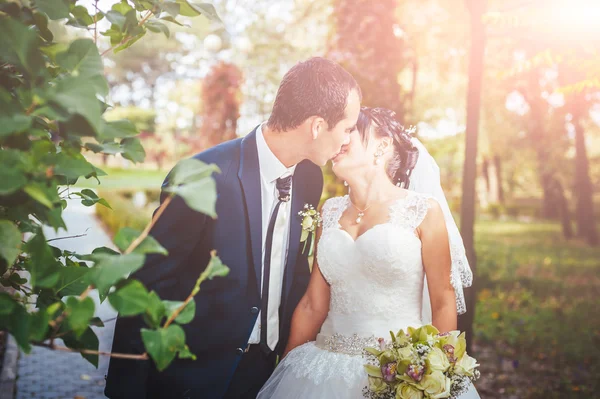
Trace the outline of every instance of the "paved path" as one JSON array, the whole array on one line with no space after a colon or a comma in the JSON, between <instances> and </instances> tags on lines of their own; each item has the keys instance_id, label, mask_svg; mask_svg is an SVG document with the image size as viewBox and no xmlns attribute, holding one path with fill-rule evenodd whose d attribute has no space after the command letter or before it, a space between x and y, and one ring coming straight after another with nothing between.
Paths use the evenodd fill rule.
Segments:
<instances>
[{"instance_id":1,"label":"paved path","mask_svg":"<svg viewBox=\"0 0 600 399\"><path fill-rule=\"evenodd\" d=\"M103 392L105 383L104 377L108 367L108 357L100 357L99 368L95 368L78 354L51 350L35 346L29 355L21 353L18 364L17 399L41 398L46 399L91 399L104 398ZM110 239L98 223L94 216L93 209L82 206L78 200L71 200L63 215L68 231L60 230L57 235L52 228L44 231L47 238L62 237L87 233L85 237L76 238L54 241L53 245L83 254L90 253L94 248L102 246L113 247ZM105 321L105 328L94 328L99 338L101 350L107 351L111 349L116 313L106 300L101 306L97 306L96 315ZM97 293L95 290L90 296L99 304Z\"/></svg>"}]
</instances>

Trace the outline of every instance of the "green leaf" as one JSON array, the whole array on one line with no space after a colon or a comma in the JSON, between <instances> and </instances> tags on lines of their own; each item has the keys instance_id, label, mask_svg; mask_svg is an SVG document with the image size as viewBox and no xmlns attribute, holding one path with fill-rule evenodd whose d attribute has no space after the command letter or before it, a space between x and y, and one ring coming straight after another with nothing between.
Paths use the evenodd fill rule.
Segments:
<instances>
[{"instance_id":1,"label":"green leaf","mask_svg":"<svg viewBox=\"0 0 600 399\"><path fill-rule=\"evenodd\" d=\"M112 10L111 10L106 13L106 17L111 23L112 24L119 28L120 31L122 31L126 21L126 18L124 14L118 11Z\"/></svg>"},{"instance_id":2,"label":"green leaf","mask_svg":"<svg viewBox=\"0 0 600 399\"><path fill-rule=\"evenodd\" d=\"M113 5L111 9L121 14L125 15L129 12L133 10L135 10L128 4L127 0L122 0L121 2Z\"/></svg>"},{"instance_id":3,"label":"green leaf","mask_svg":"<svg viewBox=\"0 0 600 399\"><path fill-rule=\"evenodd\" d=\"M34 313L30 314L30 334L29 339L35 341L42 341L44 340L49 329L49 316L47 312L39 311Z\"/></svg>"},{"instance_id":4,"label":"green leaf","mask_svg":"<svg viewBox=\"0 0 600 399\"><path fill-rule=\"evenodd\" d=\"M40 184L36 183L31 183L24 187L24 191L32 198L41 204L49 208L53 208L53 204L50 198L48 198L47 194Z\"/></svg>"},{"instance_id":5,"label":"green leaf","mask_svg":"<svg viewBox=\"0 0 600 399\"><path fill-rule=\"evenodd\" d=\"M86 176L94 172L94 168L92 164L85 159L82 155L78 154L75 156L70 156L64 153L57 154L56 162L54 170L54 174L64 176L69 180L75 180L82 176Z\"/></svg>"},{"instance_id":6,"label":"green leaf","mask_svg":"<svg viewBox=\"0 0 600 399\"><path fill-rule=\"evenodd\" d=\"M180 4L174 1L164 1L161 5L162 10L171 15L173 18L178 16L180 13ZM166 18L162 18L160 19L165 19L166 21Z\"/></svg>"},{"instance_id":7,"label":"green leaf","mask_svg":"<svg viewBox=\"0 0 600 399\"><path fill-rule=\"evenodd\" d=\"M31 30L23 24L12 18L4 17L0 19L0 54L2 54L2 62L5 63L20 66L29 73L36 76L40 70L44 67L44 60L39 49L39 40L35 30Z\"/></svg>"},{"instance_id":8,"label":"green leaf","mask_svg":"<svg viewBox=\"0 0 600 399\"><path fill-rule=\"evenodd\" d=\"M1 328L8 328L9 332L13 335L19 346L25 353L29 353L31 349L31 345L29 344L29 340L31 321L31 317L24 307L15 303L11 314L4 320L0 317L0 324Z\"/></svg>"},{"instance_id":9,"label":"green leaf","mask_svg":"<svg viewBox=\"0 0 600 399\"><path fill-rule=\"evenodd\" d=\"M103 125L100 133L98 136L99 140L110 140L118 138L125 138L137 136L139 132L135 125L131 121L123 119L124 120L119 120L107 122Z\"/></svg>"},{"instance_id":10,"label":"green leaf","mask_svg":"<svg viewBox=\"0 0 600 399\"><path fill-rule=\"evenodd\" d=\"M175 19L174 17L170 16L166 16L159 18L162 20L173 23L179 26L186 26Z\"/></svg>"},{"instance_id":11,"label":"green leaf","mask_svg":"<svg viewBox=\"0 0 600 399\"><path fill-rule=\"evenodd\" d=\"M91 269L81 266L69 266L61 268L59 281L56 289L57 293L60 297L72 295L79 295L87 289L88 285L86 281L86 274L90 272Z\"/></svg>"},{"instance_id":12,"label":"green leaf","mask_svg":"<svg viewBox=\"0 0 600 399\"><path fill-rule=\"evenodd\" d=\"M127 159L135 163L143 162L145 158L145 151L138 138L126 138L121 141L121 145L123 150L122 156Z\"/></svg>"},{"instance_id":13,"label":"green leaf","mask_svg":"<svg viewBox=\"0 0 600 399\"><path fill-rule=\"evenodd\" d=\"M148 325L153 328L160 326L162 320L165 316L166 309L164 304L155 292L151 291L148 296L148 302L146 310L145 319Z\"/></svg>"},{"instance_id":14,"label":"green leaf","mask_svg":"<svg viewBox=\"0 0 600 399\"><path fill-rule=\"evenodd\" d=\"M69 17L69 7L67 2L63 0L35 0L35 4L39 10L47 14L51 20L55 20Z\"/></svg>"},{"instance_id":15,"label":"green leaf","mask_svg":"<svg viewBox=\"0 0 600 399\"><path fill-rule=\"evenodd\" d=\"M0 220L0 256L5 259L8 264L12 265L20 253L22 235L17 226L11 222L6 220Z\"/></svg>"},{"instance_id":16,"label":"green leaf","mask_svg":"<svg viewBox=\"0 0 600 399\"><path fill-rule=\"evenodd\" d=\"M132 316L144 313L148 305L148 292L141 282L132 279L123 286L112 293L108 297L110 303L118 312L120 316Z\"/></svg>"},{"instance_id":17,"label":"green leaf","mask_svg":"<svg viewBox=\"0 0 600 399\"><path fill-rule=\"evenodd\" d=\"M215 277L223 277L227 276L229 272L229 268L223 264L220 258L213 253L209 263L206 270L207 272L207 277L210 281Z\"/></svg>"},{"instance_id":18,"label":"green leaf","mask_svg":"<svg viewBox=\"0 0 600 399\"><path fill-rule=\"evenodd\" d=\"M75 297L68 297L66 302L68 315L67 319L70 327L71 327L77 337L81 336L89 326L89 322L94 315L95 305L93 300L89 297L87 297L80 301Z\"/></svg>"},{"instance_id":19,"label":"green leaf","mask_svg":"<svg viewBox=\"0 0 600 399\"><path fill-rule=\"evenodd\" d=\"M175 357L178 351L185 349L185 332L179 325L171 325L166 329L153 330L141 329L142 339L148 353L154 361L158 370L161 371L167 368Z\"/></svg>"},{"instance_id":20,"label":"green leaf","mask_svg":"<svg viewBox=\"0 0 600 399\"><path fill-rule=\"evenodd\" d=\"M163 191L174 193L181 196L189 207L195 210L206 214L212 217L217 217L215 208L217 195L216 190L216 184L214 180L211 176L213 172L220 172L216 165L208 165L195 159L191 158L179 162L174 169L168 185Z\"/></svg>"},{"instance_id":21,"label":"green leaf","mask_svg":"<svg viewBox=\"0 0 600 399\"><path fill-rule=\"evenodd\" d=\"M146 27L151 31L155 33L161 33L161 32L168 38L170 37L170 33L169 29L166 25L162 23L157 20L148 20L145 24Z\"/></svg>"},{"instance_id":22,"label":"green leaf","mask_svg":"<svg viewBox=\"0 0 600 399\"><path fill-rule=\"evenodd\" d=\"M30 128L33 120L32 117L24 114L20 114L16 113L8 116L0 114L0 138L7 136L14 133L22 132Z\"/></svg>"},{"instance_id":23,"label":"green leaf","mask_svg":"<svg viewBox=\"0 0 600 399\"><path fill-rule=\"evenodd\" d=\"M179 351L178 356L179 359L188 359L195 360L197 359L196 355L191 352L190 351L188 346L186 344L183 349Z\"/></svg>"},{"instance_id":24,"label":"green leaf","mask_svg":"<svg viewBox=\"0 0 600 399\"><path fill-rule=\"evenodd\" d=\"M104 66L96 45L91 39L78 39L73 41L66 52L58 54L56 58L58 64L67 71L71 72L75 76L86 79L88 85L94 86L96 92L104 96L108 94L108 84L104 76Z\"/></svg>"},{"instance_id":25,"label":"green leaf","mask_svg":"<svg viewBox=\"0 0 600 399\"><path fill-rule=\"evenodd\" d=\"M135 36L126 42L121 45L117 46L114 50L115 54L126 49L130 47L136 42L142 38L145 34L145 31L141 31L143 32L139 33Z\"/></svg>"},{"instance_id":26,"label":"green leaf","mask_svg":"<svg viewBox=\"0 0 600 399\"><path fill-rule=\"evenodd\" d=\"M10 295L6 293L2 292L0 292L0 316L2 316L9 315L15 308L17 306L16 303Z\"/></svg>"},{"instance_id":27,"label":"green leaf","mask_svg":"<svg viewBox=\"0 0 600 399\"><path fill-rule=\"evenodd\" d=\"M101 35L105 36L110 38L110 42L111 46L115 46L120 43L122 42L125 37L125 34L119 30L119 29L112 26L107 31L101 32Z\"/></svg>"},{"instance_id":28,"label":"green leaf","mask_svg":"<svg viewBox=\"0 0 600 399\"><path fill-rule=\"evenodd\" d=\"M0 195L5 195L10 194L16 191L26 184L27 182L24 172L16 168L0 167Z\"/></svg>"},{"instance_id":29,"label":"green leaf","mask_svg":"<svg viewBox=\"0 0 600 399\"><path fill-rule=\"evenodd\" d=\"M192 209L205 214L216 219L217 215L215 206L217 197L216 184L213 178L206 178L206 179L193 183L186 184L176 187L165 189L165 191L174 193L181 196L188 206Z\"/></svg>"},{"instance_id":30,"label":"green leaf","mask_svg":"<svg viewBox=\"0 0 600 399\"><path fill-rule=\"evenodd\" d=\"M182 324L186 324L191 322L195 316L196 306L195 301L193 298L185 307L175 319L175 322ZM184 301L175 301L163 300L166 309L167 315L170 318L173 313L181 306L183 305Z\"/></svg>"},{"instance_id":31,"label":"green leaf","mask_svg":"<svg viewBox=\"0 0 600 399\"><path fill-rule=\"evenodd\" d=\"M64 336L63 339L64 342L67 347L77 350L81 350L85 349L95 351L97 351L99 347L99 342L98 338L95 333L92 329L88 327L80 337L76 337L75 335L71 333ZM82 356L97 368L98 366L99 356L90 354L82 354Z\"/></svg>"},{"instance_id":32,"label":"green leaf","mask_svg":"<svg viewBox=\"0 0 600 399\"><path fill-rule=\"evenodd\" d=\"M137 270L143 266L145 258L144 254L133 253L125 255L115 255L97 254L92 256L96 263L89 275L89 282L93 285L101 292L107 292L115 284L122 279L127 277L131 273Z\"/></svg>"},{"instance_id":33,"label":"green leaf","mask_svg":"<svg viewBox=\"0 0 600 399\"><path fill-rule=\"evenodd\" d=\"M131 244L141 233L137 230L127 227L120 229L114 239L114 241L118 248L123 252L127 250ZM159 253L165 255L168 253L166 249L160 245L160 244L156 239L151 236L147 236L132 252L137 253L145 254L152 253Z\"/></svg>"},{"instance_id":34,"label":"green leaf","mask_svg":"<svg viewBox=\"0 0 600 399\"><path fill-rule=\"evenodd\" d=\"M210 177L214 173L220 173L220 170L216 164L207 164L194 158L189 158L178 162L171 173L169 180L169 186L177 186L183 184L198 182Z\"/></svg>"},{"instance_id":35,"label":"green leaf","mask_svg":"<svg viewBox=\"0 0 600 399\"><path fill-rule=\"evenodd\" d=\"M87 8L81 5L72 6L71 13L75 18L70 20L68 24L69 25L82 28L86 28L90 25L94 24L94 20L92 16L88 13ZM99 16L96 18L98 22L103 17L103 13L99 12Z\"/></svg>"},{"instance_id":36,"label":"green leaf","mask_svg":"<svg viewBox=\"0 0 600 399\"><path fill-rule=\"evenodd\" d=\"M177 2L180 6L180 14L184 16L194 17L196 16L203 15L210 20L220 22L222 22L217 13L213 5L209 3L199 3L187 0L177 0Z\"/></svg>"},{"instance_id":37,"label":"green leaf","mask_svg":"<svg viewBox=\"0 0 600 399\"><path fill-rule=\"evenodd\" d=\"M77 76L65 76L58 80L50 96L49 101L55 103L63 108L70 113L75 114L79 114L86 118L90 125L97 132L101 129L101 117L102 111L100 102L96 96L97 92L97 85L89 83L88 78Z\"/></svg>"},{"instance_id":38,"label":"green leaf","mask_svg":"<svg viewBox=\"0 0 600 399\"><path fill-rule=\"evenodd\" d=\"M48 42L52 42L54 38L53 34L48 28L48 24L49 20L46 14L39 12L33 12L33 18L38 29L39 29L41 37Z\"/></svg>"}]
</instances>

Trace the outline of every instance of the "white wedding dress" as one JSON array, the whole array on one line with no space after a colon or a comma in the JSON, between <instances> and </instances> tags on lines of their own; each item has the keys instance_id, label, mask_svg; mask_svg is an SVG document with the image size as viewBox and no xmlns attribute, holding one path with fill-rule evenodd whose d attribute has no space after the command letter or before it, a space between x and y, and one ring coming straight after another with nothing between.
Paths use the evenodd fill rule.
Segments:
<instances>
[{"instance_id":1,"label":"white wedding dress","mask_svg":"<svg viewBox=\"0 0 600 399\"><path fill-rule=\"evenodd\" d=\"M283 359L258 395L259 399L275 398L296 399L336 399L363 398L363 390L367 385L367 376L363 367L366 362L362 349L367 346L377 346L377 337L389 338L389 332L423 325L422 315L424 282L424 271L421 255L421 242L414 232L425 217L429 208L429 196L410 191L408 196L395 202L390 208L389 221L375 226L354 240L339 224L340 217L349 204L348 196L328 199L323 207L323 230L317 253L319 267L331 290L329 313L315 342L309 342L294 349ZM480 398L472 386L461 398L469 399Z\"/></svg>"}]
</instances>

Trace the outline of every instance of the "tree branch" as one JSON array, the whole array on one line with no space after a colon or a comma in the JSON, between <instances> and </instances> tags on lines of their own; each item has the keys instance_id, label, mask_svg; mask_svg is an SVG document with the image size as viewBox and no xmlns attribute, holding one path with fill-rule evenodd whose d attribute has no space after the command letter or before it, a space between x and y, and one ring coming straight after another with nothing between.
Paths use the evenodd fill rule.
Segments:
<instances>
[{"instance_id":1,"label":"tree branch","mask_svg":"<svg viewBox=\"0 0 600 399\"><path fill-rule=\"evenodd\" d=\"M115 358L127 359L134 360L148 360L149 358L148 353L138 354L128 354L107 352L103 351L99 351L83 349L74 349L63 346L55 345L52 340L50 343L40 342L32 342L32 344L37 346L44 347L52 350L56 350L83 354L98 355L107 356Z\"/></svg>"},{"instance_id":2,"label":"tree branch","mask_svg":"<svg viewBox=\"0 0 600 399\"><path fill-rule=\"evenodd\" d=\"M173 196L172 196L167 197L160 206L157 210L155 215L152 219L147 225L143 231L130 245L123 254L128 254L132 252L148 235L150 231L172 200Z\"/></svg>"},{"instance_id":3,"label":"tree branch","mask_svg":"<svg viewBox=\"0 0 600 399\"><path fill-rule=\"evenodd\" d=\"M114 49L131 41L135 36L126 36L121 42L116 45L112 46L108 49L101 53L101 57L105 55ZM153 14L153 10L149 10L147 14L139 21L138 26L142 26Z\"/></svg>"}]
</instances>

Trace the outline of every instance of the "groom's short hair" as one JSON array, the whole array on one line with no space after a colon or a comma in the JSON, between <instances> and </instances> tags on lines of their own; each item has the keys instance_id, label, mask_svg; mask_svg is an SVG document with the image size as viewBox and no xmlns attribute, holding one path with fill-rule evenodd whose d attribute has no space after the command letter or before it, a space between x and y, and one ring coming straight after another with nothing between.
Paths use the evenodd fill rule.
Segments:
<instances>
[{"instance_id":1,"label":"groom's short hair","mask_svg":"<svg viewBox=\"0 0 600 399\"><path fill-rule=\"evenodd\" d=\"M335 62L319 57L313 57L292 67L285 75L279 87L275 100L272 112L268 121L268 127L276 131L287 131L298 127L307 119L312 116L320 116L327 122L330 129L332 128L345 117L345 110L350 92L355 88L362 97L359 85L349 72Z\"/></svg>"}]
</instances>

